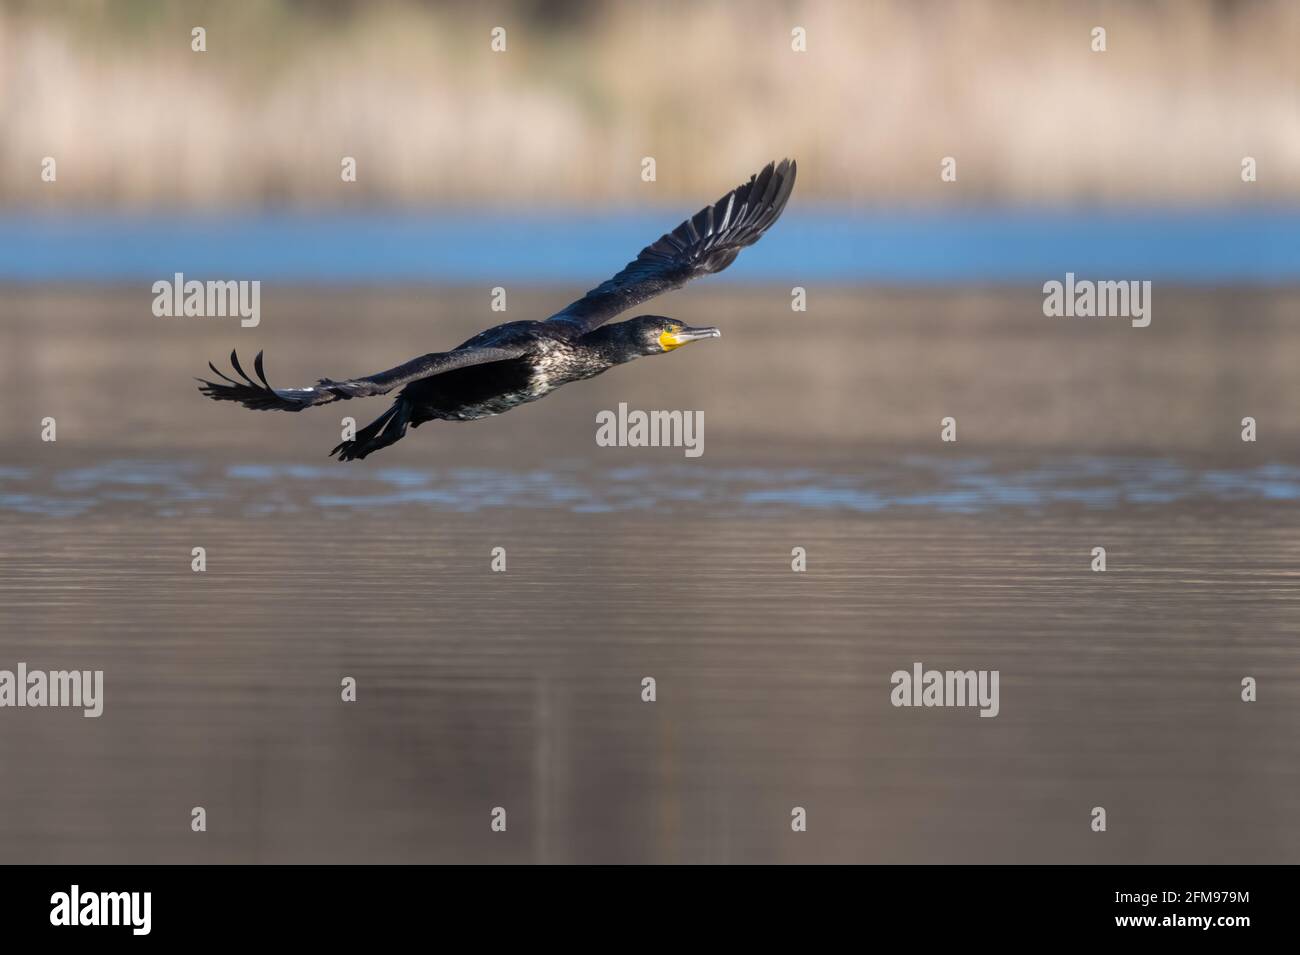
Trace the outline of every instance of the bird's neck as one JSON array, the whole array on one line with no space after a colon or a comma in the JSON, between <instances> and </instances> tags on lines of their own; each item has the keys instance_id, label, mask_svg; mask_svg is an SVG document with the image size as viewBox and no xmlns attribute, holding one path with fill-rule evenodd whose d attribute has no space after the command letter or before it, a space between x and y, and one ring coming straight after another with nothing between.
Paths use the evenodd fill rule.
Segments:
<instances>
[{"instance_id":1,"label":"bird's neck","mask_svg":"<svg viewBox=\"0 0 1300 955\"><path fill-rule=\"evenodd\" d=\"M578 341L582 345L610 364L620 364L639 357L641 353L633 345L627 329L621 328L618 323L600 327L582 336Z\"/></svg>"}]
</instances>

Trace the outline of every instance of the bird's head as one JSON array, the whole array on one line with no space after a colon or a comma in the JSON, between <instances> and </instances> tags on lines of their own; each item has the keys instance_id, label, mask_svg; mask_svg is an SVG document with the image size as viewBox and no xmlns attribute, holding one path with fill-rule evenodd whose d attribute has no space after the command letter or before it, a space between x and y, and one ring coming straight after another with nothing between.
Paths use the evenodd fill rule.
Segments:
<instances>
[{"instance_id":1,"label":"bird's head","mask_svg":"<svg viewBox=\"0 0 1300 955\"><path fill-rule=\"evenodd\" d=\"M661 354L693 342L720 337L722 332L715 327L692 327L669 317L654 315L641 315L619 324L625 345L635 349L638 356Z\"/></svg>"}]
</instances>

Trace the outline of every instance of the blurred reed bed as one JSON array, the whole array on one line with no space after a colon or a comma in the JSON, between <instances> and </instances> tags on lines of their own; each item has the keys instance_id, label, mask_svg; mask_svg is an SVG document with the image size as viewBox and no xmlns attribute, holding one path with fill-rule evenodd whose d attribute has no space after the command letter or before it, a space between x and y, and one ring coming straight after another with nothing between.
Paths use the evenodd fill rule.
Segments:
<instances>
[{"instance_id":1,"label":"blurred reed bed","mask_svg":"<svg viewBox=\"0 0 1300 955\"><path fill-rule=\"evenodd\" d=\"M697 201L719 192L772 156L798 156L803 198L864 203L1131 203L1294 202L1300 195L1300 4L1285 1L1112 3L1002 2L759 2L464 3L256 0L228 3L109 0L61 4L7 0L0 6L0 208L39 208L390 204L528 205ZM1259 182L1242 184L1239 165L1247 154L1259 161ZM939 182L943 156L958 158L958 184ZM358 182L340 182L342 156L357 157ZM58 160L57 188L40 180L44 156ZM1090 52L1092 27L1107 28L1108 52ZM640 181L641 157L657 159L657 183ZM189 49L193 26L207 29L207 53ZM507 28L507 52L490 51L490 31ZM807 29L807 53L790 50L793 27Z\"/></svg>"}]
</instances>

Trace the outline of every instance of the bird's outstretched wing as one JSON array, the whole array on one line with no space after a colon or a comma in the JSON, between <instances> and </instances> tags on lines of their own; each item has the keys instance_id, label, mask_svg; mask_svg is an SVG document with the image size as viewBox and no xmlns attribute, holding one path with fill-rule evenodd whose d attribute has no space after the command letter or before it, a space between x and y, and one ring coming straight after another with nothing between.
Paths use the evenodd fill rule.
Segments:
<instances>
[{"instance_id":1,"label":"bird's outstretched wing","mask_svg":"<svg viewBox=\"0 0 1300 955\"><path fill-rule=\"evenodd\" d=\"M574 336L587 333L630 307L681 285L694 278L723 270L736 258L741 248L753 244L776 221L788 201L796 178L797 164L789 159L769 164L749 180L642 250L623 270L547 320L572 325Z\"/></svg>"},{"instance_id":2,"label":"bird's outstretched wing","mask_svg":"<svg viewBox=\"0 0 1300 955\"><path fill-rule=\"evenodd\" d=\"M519 357L527 350L522 345L457 349L450 352L427 354L386 371L366 377L341 381L322 379L314 387L275 389L270 386L264 373L262 352L255 357L254 368L258 381L251 379L242 368L234 350L230 357L233 370L243 381L232 379L209 362L209 367L224 383L200 379L200 391L212 399L236 401L249 409L295 411L330 402L384 394L406 383L465 367Z\"/></svg>"}]
</instances>

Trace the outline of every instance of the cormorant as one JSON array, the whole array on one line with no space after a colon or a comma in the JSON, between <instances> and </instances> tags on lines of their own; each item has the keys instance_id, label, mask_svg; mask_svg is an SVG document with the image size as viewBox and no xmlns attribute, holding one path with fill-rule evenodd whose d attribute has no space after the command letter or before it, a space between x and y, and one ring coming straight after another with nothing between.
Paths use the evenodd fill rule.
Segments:
<instances>
[{"instance_id":1,"label":"cormorant","mask_svg":"<svg viewBox=\"0 0 1300 955\"><path fill-rule=\"evenodd\" d=\"M338 381L323 378L312 387L273 389L266 380L261 351L253 361L258 383L245 374L234 351L230 361L241 382L208 365L225 383L201 380L200 392L215 400L238 401L249 409L296 411L330 402L384 394L404 385L393 405L378 418L329 452L340 460L360 459L403 438L407 428L432 420L471 420L505 412L520 404L539 399L563 384L592 377L635 358L666 353L690 342L721 336L715 327L692 327L662 315L642 315L614 324L604 324L623 311L697 277L726 269L744 247L753 244L779 217L789 198L796 178L796 163L785 159L766 168L647 247L619 273L545 321L514 321L487 329L450 351L431 353L372 376Z\"/></svg>"}]
</instances>

